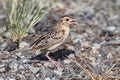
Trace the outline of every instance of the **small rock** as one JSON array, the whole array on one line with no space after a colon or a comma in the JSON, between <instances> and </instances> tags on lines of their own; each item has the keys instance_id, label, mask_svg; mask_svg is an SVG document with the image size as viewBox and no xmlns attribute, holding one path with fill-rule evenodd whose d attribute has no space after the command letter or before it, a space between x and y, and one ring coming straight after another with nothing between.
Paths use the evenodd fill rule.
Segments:
<instances>
[{"instance_id":1,"label":"small rock","mask_svg":"<svg viewBox=\"0 0 120 80\"><path fill-rule=\"evenodd\" d=\"M48 77L43 80L52 80Z\"/></svg>"},{"instance_id":2,"label":"small rock","mask_svg":"<svg viewBox=\"0 0 120 80\"><path fill-rule=\"evenodd\" d=\"M0 80L4 80L1 76L0 79Z\"/></svg>"},{"instance_id":3,"label":"small rock","mask_svg":"<svg viewBox=\"0 0 120 80\"><path fill-rule=\"evenodd\" d=\"M13 42L9 42L7 46L6 46L4 50L9 52L14 50L18 48L18 45L17 44Z\"/></svg>"},{"instance_id":4,"label":"small rock","mask_svg":"<svg viewBox=\"0 0 120 80\"><path fill-rule=\"evenodd\" d=\"M71 62L72 61L67 59L63 61L65 65L66 64L70 64Z\"/></svg>"},{"instance_id":5,"label":"small rock","mask_svg":"<svg viewBox=\"0 0 120 80\"><path fill-rule=\"evenodd\" d=\"M116 48L116 51L119 52L120 52L120 47Z\"/></svg>"},{"instance_id":6,"label":"small rock","mask_svg":"<svg viewBox=\"0 0 120 80\"><path fill-rule=\"evenodd\" d=\"M51 62L47 62L43 64L45 65L44 66L48 67L52 69L55 67Z\"/></svg>"},{"instance_id":7,"label":"small rock","mask_svg":"<svg viewBox=\"0 0 120 80\"><path fill-rule=\"evenodd\" d=\"M10 32L6 32L1 35L6 38L11 39L12 35Z\"/></svg>"},{"instance_id":8,"label":"small rock","mask_svg":"<svg viewBox=\"0 0 120 80\"><path fill-rule=\"evenodd\" d=\"M118 19L120 17L117 15L113 15L115 16L111 16L109 19L109 21L113 21Z\"/></svg>"},{"instance_id":9,"label":"small rock","mask_svg":"<svg viewBox=\"0 0 120 80\"><path fill-rule=\"evenodd\" d=\"M7 27L0 27L0 34L4 32L5 32L6 28Z\"/></svg>"},{"instance_id":10,"label":"small rock","mask_svg":"<svg viewBox=\"0 0 120 80\"><path fill-rule=\"evenodd\" d=\"M66 47L70 50L75 50L74 47L75 46L68 46Z\"/></svg>"},{"instance_id":11,"label":"small rock","mask_svg":"<svg viewBox=\"0 0 120 80\"><path fill-rule=\"evenodd\" d=\"M43 74L45 74L49 71L47 69L43 68L41 68L40 72Z\"/></svg>"},{"instance_id":12,"label":"small rock","mask_svg":"<svg viewBox=\"0 0 120 80\"><path fill-rule=\"evenodd\" d=\"M53 78L54 75L52 71L48 70L47 74L46 72L46 77L49 77L50 79Z\"/></svg>"},{"instance_id":13,"label":"small rock","mask_svg":"<svg viewBox=\"0 0 120 80\"><path fill-rule=\"evenodd\" d=\"M95 13L95 9L94 11L93 7L88 7L86 8L85 8L83 12L88 16L86 17L90 17L94 15Z\"/></svg>"},{"instance_id":14,"label":"small rock","mask_svg":"<svg viewBox=\"0 0 120 80\"><path fill-rule=\"evenodd\" d=\"M0 37L0 42L3 42L4 41L1 35Z\"/></svg>"},{"instance_id":15,"label":"small rock","mask_svg":"<svg viewBox=\"0 0 120 80\"><path fill-rule=\"evenodd\" d=\"M31 29L30 29L29 33L35 33L35 29L33 28Z\"/></svg>"},{"instance_id":16,"label":"small rock","mask_svg":"<svg viewBox=\"0 0 120 80\"><path fill-rule=\"evenodd\" d=\"M49 63L48 67L52 69L56 68L55 67L52 63Z\"/></svg>"},{"instance_id":17,"label":"small rock","mask_svg":"<svg viewBox=\"0 0 120 80\"><path fill-rule=\"evenodd\" d=\"M8 59L9 55L5 53L0 55L2 58L3 59Z\"/></svg>"},{"instance_id":18,"label":"small rock","mask_svg":"<svg viewBox=\"0 0 120 80\"><path fill-rule=\"evenodd\" d=\"M29 66L29 68L33 73L37 73L39 70L39 68L37 67Z\"/></svg>"},{"instance_id":19,"label":"small rock","mask_svg":"<svg viewBox=\"0 0 120 80\"><path fill-rule=\"evenodd\" d=\"M116 28L115 26L111 26L107 27L107 30L111 32L113 32L117 29Z\"/></svg>"},{"instance_id":20,"label":"small rock","mask_svg":"<svg viewBox=\"0 0 120 80\"><path fill-rule=\"evenodd\" d=\"M114 56L110 53L108 53L107 58L108 59L112 59L113 57Z\"/></svg>"},{"instance_id":21,"label":"small rock","mask_svg":"<svg viewBox=\"0 0 120 80\"><path fill-rule=\"evenodd\" d=\"M95 54L99 54L100 53L99 49L98 49L94 47L92 47L92 52Z\"/></svg>"},{"instance_id":22,"label":"small rock","mask_svg":"<svg viewBox=\"0 0 120 80\"><path fill-rule=\"evenodd\" d=\"M21 43L20 41L19 48L22 49L26 47L29 47L29 44L27 42L23 41Z\"/></svg>"},{"instance_id":23,"label":"small rock","mask_svg":"<svg viewBox=\"0 0 120 80\"><path fill-rule=\"evenodd\" d=\"M4 51L4 50L8 44L9 43L5 42L0 45L0 50L3 51Z\"/></svg>"},{"instance_id":24,"label":"small rock","mask_svg":"<svg viewBox=\"0 0 120 80\"><path fill-rule=\"evenodd\" d=\"M81 77L85 76L85 72L83 71L81 71L80 74L80 76L83 76Z\"/></svg>"},{"instance_id":25,"label":"small rock","mask_svg":"<svg viewBox=\"0 0 120 80\"><path fill-rule=\"evenodd\" d=\"M5 71L5 67L1 67L3 68L0 68L0 72L4 72Z\"/></svg>"},{"instance_id":26,"label":"small rock","mask_svg":"<svg viewBox=\"0 0 120 80\"><path fill-rule=\"evenodd\" d=\"M69 57L70 58L75 58L74 54L70 54Z\"/></svg>"},{"instance_id":27,"label":"small rock","mask_svg":"<svg viewBox=\"0 0 120 80\"><path fill-rule=\"evenodd\" d=\"M36 50L38 51L35 51L35 55L38 55L42 53L40 50Z\"/></svg>"},{"instance_id":28,"label":"small rock","mask_svg":"<svg viewBox=\"0 0 120 80\"><path fill-rule=\"evenodd\" d=\"M100 49L101 47L101 45L96 43L93 44L93 45L96 49Z\"/></svg>"},{"instance_id":29,"label":"small rock","mask_svg":"<svg viewBox=\"0 0 120 80\"><path fill-rule=\"evenodd\" d=\"M24 66L23 65L19 65L19 69L24 69Z\"/></svg>"},{"instance_id":30,"label":"small rock","mask_svg":"<svg viewBox=\"0 0 120 80\"><path fill-rule=\"evenodd\" d=\"M96 67L96 66L100 64L97 62L96 63L96 58L95 57L91 57L89 58L92 62L91 61L92 66Z\"/></svg>"},{"instance_id":31,"label":"small rock","mask_svg":"<svg viewBox=\"0 0 120 80\"><path fill-rule=\"evenodd\" d=\"M59 68L56 70L54 70L55 73L60 76L62 75L63 68Z\"/></svg>"},{"instance_id":32,"label":"small rock","mask_svg":"<svg viewBox=\"0 0 120 80\"><path fill-rule=\"evenodd\" d=\"M18 71L18 63L17 65L16 61L14 61L10 63L9 66L12 70L14 72Z\"/></svg>"},{"instance_id":33,"label":"small rock","mask_svg":"<svg viewBox=\"0 0 120 80\"><path fill-rule=\"evenodd\" d=\"M88 42L85 42L81 43L81 47L84 48L91 48L91 46L90 42L86 41Z\"/></svg>"},{"instance_id":34,"label":"small rock","mask_svg":"<svg viewBox=\"0 0 120 80\"><path fill-rule=\"evenodd\" d=\"M79 41L80 43L80 39L74 39L73 42L74 44L78 44Z\"/></svg>"}]
</instances>

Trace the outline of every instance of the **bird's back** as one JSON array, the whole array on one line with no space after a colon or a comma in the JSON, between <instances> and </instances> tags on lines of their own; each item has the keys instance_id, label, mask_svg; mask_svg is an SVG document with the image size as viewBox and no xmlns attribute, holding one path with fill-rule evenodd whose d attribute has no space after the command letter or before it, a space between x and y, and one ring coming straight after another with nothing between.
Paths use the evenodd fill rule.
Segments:
<instances>
[{"instance_id":1,"label":"bird's back","mask_svg":"<svg viewBox=\"0 0 120 80\"><path fill-rule=\"evenodd\" d=\"M42 35L31 44L30 49L34 50L39 49L39 50L46 49L51 50L57 47L63 43L66 39L69 33L68 29L66 32L66 30L63 29L65 28L63 28L59 26L60 27L55 27L51 29L47 32ZM66 33L67 32L67 35Z\"/></svg>"}]
</instances>

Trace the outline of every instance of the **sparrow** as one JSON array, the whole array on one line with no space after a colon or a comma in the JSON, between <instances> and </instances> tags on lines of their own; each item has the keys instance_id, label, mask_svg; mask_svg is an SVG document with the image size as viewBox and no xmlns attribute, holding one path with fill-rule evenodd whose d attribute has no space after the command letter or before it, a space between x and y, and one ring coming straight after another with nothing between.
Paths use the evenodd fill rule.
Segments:
<instances>
[{"instance_id":1,"label":"sparrow","mask_svg":"<svg viewBox=\"0 0 120 80\"><path fill-rule=\"evenodd\" d=\"M49 61L53 63L53 65L54 65L58 67L60 63L54 60L49 57L49 52L55 49L64 43L69 35L70 29L71 24L77 24L77 22L73 17L69 16L63 16L65 17L61 17L57 23L56 26L55 26L51 28L46 32L39 36L38 37L30 46L30 50L42 50L40 51L44 50L45 51L45 55L48 59Z\"/></svg>"}]
</instances>

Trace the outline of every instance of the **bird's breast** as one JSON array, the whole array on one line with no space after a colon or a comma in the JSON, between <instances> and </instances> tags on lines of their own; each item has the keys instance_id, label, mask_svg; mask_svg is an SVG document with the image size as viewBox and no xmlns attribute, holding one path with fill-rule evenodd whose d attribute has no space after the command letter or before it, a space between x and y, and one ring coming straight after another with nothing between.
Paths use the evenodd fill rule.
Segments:
<instances>
[{"instance_id":1,"label":"bird's breast","mask_svg":"<svg viewBox=\"0 0 120 80\"><path fill-rule=\"evenodd\" d=\"M63 35L63 42L66 40L69 35L69 27L64 27L63 32L64 30Z\"/></svg>"}]
</instances>

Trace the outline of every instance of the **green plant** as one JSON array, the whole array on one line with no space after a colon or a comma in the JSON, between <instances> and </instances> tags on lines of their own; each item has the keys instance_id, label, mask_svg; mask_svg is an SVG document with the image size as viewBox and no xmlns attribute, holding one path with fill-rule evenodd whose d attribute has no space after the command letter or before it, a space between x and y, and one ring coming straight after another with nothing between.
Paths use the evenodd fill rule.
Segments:
<instances>
[{"instance_id":1,"label":"green plant","mask_svg":"<svg viewBox=\"0 0 120 80\"><path fill-rule=\"evenodd\" d=\"M6 3L6 10L8 22L9 30L10 31L12 35L11 37L12 41L17 42L21 41L24 37L27 32L32 28L33 28L34 25L40 21L42 17L46 15L47 12L51 9L54 4L55 6L55 2L56 3L60 0L49 0L51 1L45 0L7 0Z\"/></svg>"}]
</instances>

